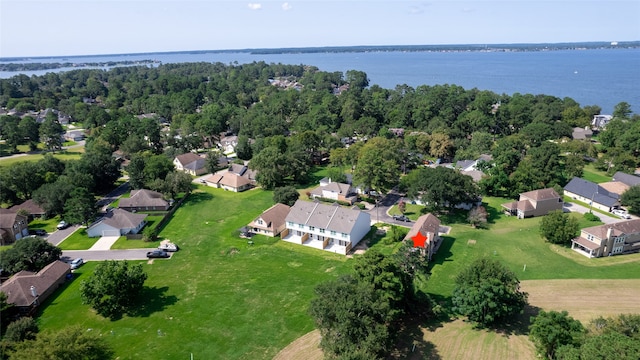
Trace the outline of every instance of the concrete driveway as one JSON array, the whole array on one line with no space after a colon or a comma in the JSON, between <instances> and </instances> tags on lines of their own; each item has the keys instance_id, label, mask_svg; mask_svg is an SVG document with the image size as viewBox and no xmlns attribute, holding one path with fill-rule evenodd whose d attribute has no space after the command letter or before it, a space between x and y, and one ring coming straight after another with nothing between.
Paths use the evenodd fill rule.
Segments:
<instances>
[{"instance_id":1,"label":"concrete driveway","mask_svg":"<svg viewBox=\"0 0 640 360\"><path fill-rule=\"evenodd\" d=\"M569 203L565 202L563 206L563 212L574 212L583 214L588 212L591 210L584 206L573 203ZM622 221L626 220L616 217L612 214L610 215L606 215L602 213L598 212L593 212L594 215L598 216L603 223L608 224L614 223Z\"/></svg>"},{"instance_id":2,"label":"concrete driveway","mask_svg":"<svg viewBox=\"0 0 640 360\"><path fill-rule=\"evenodd\" d=\"M111 246L118 240L119 236L103 236L95 242L93 246L88 250L110 250Z\"/></svg>"},{"instance_id":3,"label":"concrete driveway","mask_svg":"<svg viewBox=\"0 0 640 360\"><path fill-rule=\"evenodd\" d=\"M67 228L62 230L58 230L54 232L49 234L45 238L47 241L53 245L58 246L62 241L68 237L80 227L80 225L72 225Z\"/></svg>"},{"instance_id":4,"label":"concrete driveway","mask_svg":"<svg viewBox=\"0 0 640 360\"><path fill-rule=\"evenodd\" d=\"M86 261L124 260L147 260L146 253L153 250L152 248L146 248L144 249L111 250L73 250L63 251L61 258L62 261L70 261L76 258L82 258ZM163 259L154 259L157 260L165 260ZM170 253L171 257L174 253Z\"/></svg>"}]
</instances>

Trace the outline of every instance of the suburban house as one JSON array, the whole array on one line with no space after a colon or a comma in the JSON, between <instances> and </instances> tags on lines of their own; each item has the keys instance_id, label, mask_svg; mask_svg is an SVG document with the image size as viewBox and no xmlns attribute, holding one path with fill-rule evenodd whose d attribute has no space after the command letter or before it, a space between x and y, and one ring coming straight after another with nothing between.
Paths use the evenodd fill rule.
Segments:
<instances>
[{"instance_id":1,"label":"suburban house","mask_svg":"<svg viewBox=\"0 0 640 360\"><path fill-rule=\"evenodd\" d=\"M117 208L110 211L102 218L94 223L87 230L88 237L109 236L119 236L127 234L136 234L144 227L147 214L138 214Z\"/></svg>"},{"instance_id":2,"label":"suburban house","mask_svg":"<svg viewBox=\"0 0 640 360\"><path fill-rule=\"evenodd\" d=\"M247 179L251 182L252 186L256 184L256 180L257 172L258 171L250 169L248 166L239 164L231 164L229 167L228 172L233 173L243 177Z\"/></svg>"},{"instance_id":3,"label":"suburban house","mask_svg":"<svg viewBox=\"0 0 640 360\"><path fill-rule=\"evenodd\" d=\"M265 211L258 217L248 224L248 226L253 233L274 237L280 234L286 227L285 219L291 208L285 204L277 203Z\"/></svg>"},{"instance_id":4,"label":"suburban house","mask_svg":"<svg viewBox=\"0 0 640 360\"><path fill-rule=\"evenodd\" d=\"M575 140L588 140L592 138L593 132L589 127L582 128L580 127L574 127L572 133L572 138Z\"/></svg>"},{"instance_id":5,"label":"suburban house","mask_svg":"<svg viewBox=\"0 0 640 360\"><path fill-rule=\"evenodd\" d=\"M290 242L345 255L362 240L369 231L371 227L370 215L355 208L345 208L335 204L330 205L313 202L298 200L291 209L286 218L286 229L280 234L283 240Z\"/></svg>"},{"instance_id":6,"label":"suburban house","mask_svg":"<svg viewBox=\"0 0 640 360\"><path fill-rule=\"evenodd\" d=\"M310 191L309 196L312 198L319 198L328 199L346 202L352 205L357 200L357 196L349 184L336 182L332 182L330 178L328 183L321 182L320 186Z\"/></svg>"},{"instance_id":7,"label":"suburban house","mask_svg":"<svg viewBox=\"0 0 640 360\"><path fill-rule=\"evenodd\" d=\"M564 188L564 195L585 203L593 207L603 211L610 212L614 207L619 205L619 195L609 191L595 183L580 178L574 177Z\"/></svg>"},{"instance_id":8,"label":"suburban house","mask_svg":"<svg viewBox=\"0 0 640 360\"><path fill-rule=\"evenodd\" d=\"M572 240L572 249L588 257L599 257L640 252L640 219L631 220L618 222L586 228L581 230L580 236Z\"/></svg>"},{"instance_id":9,"label":"suburban house","mask_svg":"<svg viewBox=\"0 0 640 360\"><path fill-rule=\"evenodd\" d=\"M81 141L85 139L85 134L84 130L74 130L70 131L67 131L63 136L66 141Z\"/></svg>"},{"instance_id":10,"label":"suburban house","mask_svg":"<svg viewBox=\"0 0 640 360\"><path fill-rule=\"evenodd\" d=\"M0 208L0 245L4 245L15 242L17 240L29 235L28 228L28 220L27 216L21 215L15 211L8 209Z\"/></svg>"},{"instance_id":11,"label":"suburban house","mask_svg":"<svg viewBox=\"0 0 640 360\"><path fill-rule=\"evenodd\" d=\"M119 202L118 208L132 212L139 211L164 211L168 210L170 206L168 201L164 200L162 193L145 189L140 189L138 190L132 190L129 198L121 198Z\"/></svg>"},{"instance_id":12,"label":"suburban house","mask_svg":"<svg viewBox=\"0 0 640 360\"><path fill-rule=\"evenodd\" d=\"M204 183L209 186L217 188L221 188L228 191L241 192L249 189L253 186L250 180L244 177L232 172L228 171L222 171L215 174L213 174L203 179Z\"/></svg>"},{"instance_id":13,"label":"suburban house","mask_svg":"<svg viewBox=\"0 0 640 360\"><path fill-rule=\"evenodd\" d=\"M7 299L7 303L12 304L16 307L21 314L30 314L49 296L60 286L64 283L71 271L70 266L62 261L56 260L36 273L24 270L17 273L0 285L0 292L6 293Z\"/></svg>"},{"instance_id":14,"label":"suburban house","mask_svg":"<svg viewBox=\"0 0 640 360\"><path fill-rule=\"evenodd\" d=\"M621 172L616 172L613 176L612 181L620 182L630 187L638 185L640 185L640 176L632 175Z\"/></svg>"},{"instance_id":15,"label":"suburban house","mask_svg":"<svg viewBox=\"0 0 640 360\"><path fill-rule=\"evenodd\" d=\"M238 143L238 137L234 135L232 136L225 136L221 138L218 144L219 148L221 149L224 154L230 154L235 153L235 149Z\"/></svg>"},{"instance_id":16,"label":"suburban house","mask_svg":"<svg viewBox=\"0 0 640 360\"><path fill-rule=\"evenodd\" d=\"M517 215L519 219L530 217L547 215L551 211L558 210L562 210L563 206L563 198L552 188L547 188L521 193L518 201L502 204L502 206L509 215Z\"/></svg>"},{"instance_id":17,"label":"suburban house","mask_svg":"<svg viewBox=\"0 0 640 360\"><path fill-rule=\"evenodd\" d=\"M492 156L487 154L483 154L478 157L478 159L472 160L461 160L456 162L455 167L456 168L463 172L467 171L471 171L478 170L477 165L481 162L487 162L492 160Z\"/></svg>"},{"instance_id":18,"label":"suburban house","mask_svg":"<svg viewBox=\"0 0 640 360\"><path fill-rule=\"evenodd\" d=\"M174 165L178 171L182 171L187 173L193 176L197 176L203 174L207 172L206 165L206 159L194 153L189 152L178 156L173 161Z\"/></svg>"},{"instance_id":19,"label":"suburban house","mask_svg":"<svg viewBox=\"0 0 640 360\"><path fill-rule=\"evenodd\" d=\"M37 204L30 198L21 204L13 206L9 209L17 213L21 210L23 210L28 213L28 217L31 219L37 217L43 218L46 214L45 210Z\"/></svg>"},{"instance_id":20,"label":"suburban house","mask_svg":"<svg viewBox=\"0 0 640 360\"><path fill-rule=\"evenodd\" d=\"M405 237L405 240L412 240L414 248L422 248L430 261L432 256L432 255L436 253L438 248L441 243L441 239L439 235L441 221L434 215L430 213L429 214L423 215L418 218L408 233Z\"/></svg>"},{"instance_id":21,"label":"suburban house","mask_svg":"<svg viewBox=\"0 0 640 360\"><path fill-rule=\"evenodd\" d=\"M608 123L613 119L612 115L594 115L593 119L592 120L592 128L597 129L604 129Z\"/></svg>"}]
</instances>

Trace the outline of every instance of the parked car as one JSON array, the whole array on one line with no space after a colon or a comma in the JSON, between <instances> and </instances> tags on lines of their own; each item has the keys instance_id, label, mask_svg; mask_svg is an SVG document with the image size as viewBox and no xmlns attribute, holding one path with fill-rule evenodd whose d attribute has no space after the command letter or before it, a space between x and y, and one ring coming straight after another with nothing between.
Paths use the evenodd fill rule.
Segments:
<instances>
[{"instance_id":1,"label":"parked car","mask_svg":"<svg viewBox=\"0 0 640 360\"><path fill-rule=\"evenodd\" d=\"M630 215L624 210L620 209L616 209L612 211L612 213L624 219L631 219Z\"/></svg>"},{"instance_id":2,"label":"parked car","mask_svg":"<svg viewBox=\"0 0 640 360\"><path fill-rule=\"evenodd\" d=\"M394 215L393 218L394 220L406 222L410 222L411 220L407 217L403 215Z\"/></svg>"},{"instance_id":3,"label":"parked car","mask_svg":"<svg viewBox=\"0 0 640 360\"><path fill-rule=\"evenodd\" d=\"M171 255L167 252L163 250L152 250L154 251L147 252L146 256L148 257L146 258L169 258L170 256Z\"/></svg>"},{"instance_id":4,"label":"parked car","mask_svg":"<svg viewBox=\"0 0 640 360\"><path fill-rule=\"evenodd\" d=\"M67 221L62 220L57 224L56 228L59 230L65 229L71 225L66 222Z\"/></svg>"},{"instance_id":5,"label":"parked car","mask_svg":"<svg viewBox=\"0 0 640 360\"><path fill-rule=\"evenodd\" d=\"M29 232L30 235L42 236L46 236L47 234L47 232L43 229L30 229Z\"/></svg>"},{"instance_id":6,"label":"parked car","mask_svg":"<svg viewBox=\"0 0 640 360\"><path fill-rule=\"evenodd\" d=\"M77 258L72 261L71 261L70 265L71 269L76 269L80 267L84 262L82 258Z\"/></svg>"},{"instance_id":7,"label":"parked car","mask_svg":"<svg viewBox=\"0 0 640 360\"><path fill-rule=\"evenodd\" d=\"M175 252L179 250L179 247L175 244L167 240L163 240L158 247L159 250L163 250L169 252Z\"/></svg>"}]
</instances>

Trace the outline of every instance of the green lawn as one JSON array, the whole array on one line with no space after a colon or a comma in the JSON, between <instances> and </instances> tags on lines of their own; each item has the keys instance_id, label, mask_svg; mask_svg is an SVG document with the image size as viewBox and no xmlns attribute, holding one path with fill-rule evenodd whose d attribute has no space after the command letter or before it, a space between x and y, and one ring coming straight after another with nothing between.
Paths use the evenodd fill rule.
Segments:
<instances>
[{"instance_id":1,"label":"green lawn","mask_svg":"<svg viewBox=\"0 0 640 360\"><path fill-rule=\"evenodd\" d=\"M87 250L96 243L99 239L99 237L95 237L91 238L86 234L86 228L82 227L78 229L67 238L58 245L62 250Z\"/></svg>"},{"instance_id":2,"label":"green lawn","mask_svg":"<svg viewBox=\"0 0 640 360\"><path fill-rule=\"evenodd\" d=\"M272 204L271 193L257 189L238 194L201 186L198 192L191 195L159 235L176 243L182 248L169 260L142 261L143 267L149 276L138 313L115 321L106 320L96 315L80 301L79 284L95 267L94 263L87 264L74 274L79 277L50 299L39 318L41 330L56 330L70 324L77 324L103 335L114 348L119 359L183 359L193 354L195 359L221 358L228 359L270 359L290 342L313 329L313 322L306 312L316 284L332 279L350 271L352 264L345 257L260 236L253 237L253 246L237 236L239 229ZM442 217L444 224L453 227L433 261L431 275L425 289L438 301L447 304L453 289L455 276L475 258L486 255L498 258L513 270L520 279L611 279L640 278L640 254L597 259L588 259L570 250L545 243L538 235L539 218L521 220L503 215L498 209L508 199L484 198L491 217L488 230L473 229L465 223L465 216L456 213ZM371 244L388 254L397 244L388 245L378 235ZM580 216L581 226L591 226L596 223L588 223Z\"/></svg>"},{"instance_id":3,"label":"green lawn","mask_svg":"<svg viewBox=\"0 0 640 360\"><path fill-rule=\"evenodd\" d=\"M30 154L28 155L20 156L12 158L0 157L0 167L3 167L15 165L17 163L25 161L37 161L43 158L44 154ZM53 153L54 157L64 161L69 160L78 160L81 156L84 151L83 147L78 149L74 149L70 151L60 151Z\"/></svg>"},{"instance_id":4,"label":"green lawn","mask_svg":"<svg viewBox=\"0 0 640 360\"><path fill-rule=\"evenodd\" d=\"M56 226L60 220L59 217L54 217L44 220L45 219L36 218L29 223L29 229L43 229L49 233L56 231Z\"/></svg>"},{"instance_id":5,"label":"green lawn","mask_svg":"<svg viewBox=\"0 0 640 360\"><path fill-rule=\"evenodd\" d=\"M612 177L606 174L606 172L595 169L593 163L588 163L583 170L583 174L582 178L589 181L596 183L600 183L607 182L611 181Z\"/></svg>"},{"instance_id":6,"label":"green lawn","mask_svg":"<svg viewBox=\"0 0 640 360\"><path fill-rule=\"evenodd\" d=\"M77 271L78 278L51 299L38 320L42 330L55 330L70 324L77 324L105 336L116 350L116 356L122 359L168 359L189 358L192 352L195 359L223 358L228 359L270 359L282 348L299 336L313 329L312 319L306 314L315 284L329 280L349 271L351 264L345 257L295 245L260 236L255 236L253 246L237 236L238 230L272 204L272 194L258 189L238 194L217 189L200 187L200 192L191 195L160 234L160 238L167 238L179 244L182 249L169 260L155 260L150 263L142 262L145 270L149 276L142 299L143 307L138 315L111 321L97 316L86 306L81 304L78 288L81 280L95 268L93 263L86 264Z\"/></svg>"},{"instance_id":7,"label":"green lawn","mask_svg":"<svg viewBox=\"0 0 640 360\"><path fill-rule=\"evenodd\" d=\"M498 211L500 204L509 201L505 199L487 197L483 199L491 217L488 231L475 229L464 223L453 224L450 235L444 237L444 242L432 261L432 274L428 284L428 292L440 297L448 298L453 290L455 277L462 269L474 259L481 256L496 257L514 271L520 280L537 279L617 279L640 278L640 254L593 259L589 259L567 248L546 243L539 235L539 224L541 218L516 219L518 217L509 217ZM586 221L582 215L572 214L579 220L581 228L598 225L602 223Z\"/></svg>"}]
</instances>

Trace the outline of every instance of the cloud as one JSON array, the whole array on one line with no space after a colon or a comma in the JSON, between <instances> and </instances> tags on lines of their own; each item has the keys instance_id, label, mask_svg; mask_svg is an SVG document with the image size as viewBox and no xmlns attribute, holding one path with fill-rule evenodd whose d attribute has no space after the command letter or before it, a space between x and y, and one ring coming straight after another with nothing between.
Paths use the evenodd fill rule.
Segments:
<instances>
[{"instance_id":1,"label":"cloud","mask_svg":"<svg viewBox=\"0 0 640 360\"><path fill-rule=\"evenodd\" d=\"M286 2L282 4L282 10L287 11L291 9L292 9L291 3L290 5L288 2Z\"/></svg>"},{"instance_id":2,"label":"cloud","mask_svg":"<svg viewBox=\"0 0 640 360\"><path fill-rule=\"evenodd\" d=\"M421 2L421 3L409 7L409 13L412 14L421 14L425 12L426 8L427 8L432 5L430 4L432 3L425 2Z\"/></svg>"},{"instance_id":3,"label":"cloud","mask_svg":"<svg viewBox=\"0 0 640 360\"><path fill-rule=\"evenodd\" d=\"M260 3L249 3L248 5L249 9L254 10L259 10L263 7L262 6Z\"/></svg>"}]
</instances>

